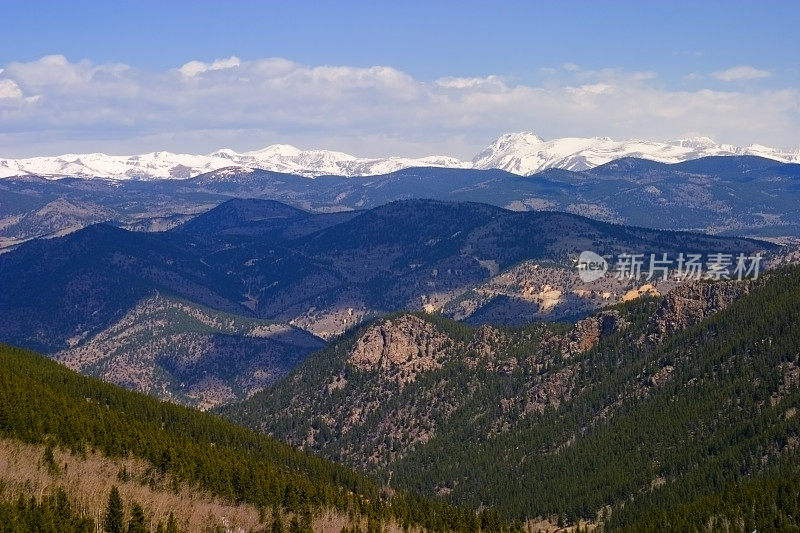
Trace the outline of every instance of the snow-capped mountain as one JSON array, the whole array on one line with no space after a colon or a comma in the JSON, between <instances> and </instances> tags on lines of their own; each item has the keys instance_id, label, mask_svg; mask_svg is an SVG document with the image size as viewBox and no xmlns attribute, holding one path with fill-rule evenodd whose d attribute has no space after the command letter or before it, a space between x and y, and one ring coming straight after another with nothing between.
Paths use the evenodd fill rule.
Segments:
<instances>
[{"instance_id":1,"label":"snow-capped mountain","mask_svg":"<svg viewBox=\"0 0 800 533\"><path fill-rule=\"evenodd\" d=\"M74 176L79 177L101 177L119 179L131 179L186 178L202 173L233 165L231 161L208 156L181 154L160 151L145 154L129 156L112 156L100 153L82 154L70 154L48 157L37 157L25 159L0 159L0 177L4 177L31 174L52 177Z\"/></svg>"},{"instance_id":2,"label":"snow-capped mountain","mask_svg":"<svg viewBox=\"0 0 800 533\"><path fill-rule=\"evenodd\" d=\"M212 153L209 157L225 158L229 160L228 166L232 164L239 166L303 175L312 177L321 175L364 176L384 174L410 167L432 167L471 168L471 164L451 157L441 156L431 156L418 159L398 157L372 159L360 158L341 152L322 150L301 150L290 145L277 144L269 146L261 150L242 153L240 154L228 149Z\"/></svg>"},{"instance_id":3,"label":"snow-capped mountain","mask_svg":"<svg viewBox=\"0 0 800 533\"><path fill-rule=\"evenodd\" d=\"M37 157L26 159L0 159L0 177L5 177L32 174L50 177L74 176L81 177L101 177L117 179L147 179L186 178L228 167L253 168L297 174L309 177L324 175L363 176L383 174L410 167L434 167L471 168L471 163L444 156L433 156L415 159L399 157L376 159L359 158L345 153L323 150L301 150L289 145L272 145L261 150L241 153L228 149L219 150L207 155L176 154L169 152L156 152L131 156L111 156L99 153L87 154L71 154L49 157Z\"/></svg>"},{"instance_id":4,"label":"snow-capped mountain","mask_svg":"<svg viewBox=\"0 0 800 533\"><path fill-rule=\"evenodd\" d=\"M758 145L752 145L744 148L723 144L717 144L707 136L663 142L644 141L640 140L616 141L609 138L562 138L546 141L529 132L504 134L473 159L473 167L480 169L498 168L520 175L530 175L549 168L557 168L578 171L589 169L623 157L634 157L666 163L675 163L707 156L756 155L784 162L800 162L800 151L786 152Z\"/></svg>"},{"instance_id":5,"label":"snow-capped mountain","mask_svg":"<svg viewBox=\"0 0 800 533\"><path fill-rule=\"evenodd\" d=\"M421 158L392 157L371 159L356 157L345 153L325 150L301 150L289 145L275 144L261 150L239 153L228 148L206 155L175 154L170 152L155 152L131 156L111 156L100 153L19 159L0 159L0 177L31 174L52 177L72 176L123 179L148 179L185 178L229 167L240 169L260 169L316 177L321 175L364 176L384 174L411 167L430 167L500 169L520 175L531 175L549 168L559 168L578 171L594 167L622 157L634 157L667 163L674 163L707 156L736 155L756 155L784 162L800 162L800 150L788 152L759 145L744 147L716 143L707 136L663 142L637 140L617 141L607 138L562 138L546 141L530 132L504 134L469 162L446 156L432 156Z\"/></svg>"}]
</instances>

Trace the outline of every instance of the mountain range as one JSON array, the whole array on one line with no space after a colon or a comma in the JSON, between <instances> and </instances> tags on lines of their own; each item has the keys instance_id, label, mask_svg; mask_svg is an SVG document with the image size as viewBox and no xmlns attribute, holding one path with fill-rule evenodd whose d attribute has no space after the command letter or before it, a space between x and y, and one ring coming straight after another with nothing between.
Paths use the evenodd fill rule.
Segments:
<instances>
[{"instance_id":1,"label":"mountain range","mask_svg":"<svg viewBox=\"0 0 800 533\"><path fill-rule=\"evenodd\" d=\"M137 232L97 223L63 237L30 241L0 256L0 271L10 283L0 293L0 340L46 353L81 371L165 399L206 407L246 398L284 374L328 340L375 316L406 309L436 311L477 324L490 322L508 324L579 317L640 289L641 281L612 278L582 284L573 265L579 253L587 249L611 256L634 250L638 253L763 253L776 249L772 244L754 240L619 226L565 213L511 211L485 204L414 200L399 201L368 210L314 214L270 200L233 199L166 232ZM652 293L670 286L653 281Z\"/></svg>"},{"instance_id":2,"label":"mountain range","mask_svg":"<svg viewBox=\"0 0 800 533\"><path fill-rule=\"evenodd\" d=\"M562 211L614 223L670 230L687 230L718 234L771 238L800 237L800 165L754 156L715 156L669 164L633 158L619 159L581 172L550 168L528 178L500 170L433 168L408 168L388 174L354 179L341 176L322 176L312 179L293 174L230 167L187 179L117 180L94 178L47 179L36 175L0 179L0 253L32 238L62 235L100 221L139 231L165 231L232 198L277 200L304 210L347 217L346 211L369 209L397 200L425 198L449 201L481 202L516 211Z\"/></svg>"},{"instance_id":3,"label":"mountain range","mask_svg":"<svg viewBox=\"0 0 800 533\"><path fill-rule=\"evenodd\" d=\"M606 309L573 324L534 324L519 328L471 327L430 314L398 313L356 328L301 364L273 388L216 413L270 433L316 453L310 454L220 418L127 391L78 374L26 350L0 345L0 523L9 531L96 531L117 496L118 522L149 522L160 531L286 531L385 531L521 532L538 531L796 531L800 525L798 453L800 271L796 266L775 271L760 279L683 285L663 298L645 298ZM319 455L359 466L360 474Z\"/></svg>"},{"instance_id":4,"label":"mountain range","mask_svg":"<svg viewBox=\"0 0 800 533\"><path fill-rule=\"evenodd\" d=\"M611 258L624 254L764 254L764 266L793 260L786 247L748 238L675 231L675 226L734 194L738 205L760 210L756 194L780 196L769 204L794 221L798 165L751 156L708 157L671 165L639 159L620 159L582 172L548 169L533 180L498 170L408 169L375 178L306 177L263 171L217 171L184 180L125 181L27 176L0 180L4 209L24 209L6 219L10 230L51 232L0 253L0 341L38 350L61 364L0 344L0 523L77 520L91 532L108 493L118 486L127 509L137 503L154 522L178 519L182 531L248 529L362 531L559 531L564 526L599 527L604 531L795 530L800 521L798 499L800 271L797 266L771 269L755 280L698 281L616 279L581 280L574 262L586 249ZM424 192L452 199L486 195L500 202L522 197L514 189L529 183L575 202L589 190L624 212L652 218L664 213L669 230L620 225L563 212L513 210L477 202L407 199L363 207L409 193L408 184L428 184ZM671 202L699 201L683 209L629 201L650 186ZM273 200L235 196L272 195L276 192L323 207L314 212ZM163 403L76 374L64 367L189 408ZM113 224L96 221L136 214L141 218ZM190 408L214 409L214 417Z\"/></svg>"},{"instance_id":5,"label":"mountain range","mask_svg":"<svg viewBox=\"0 0 800 533\"><path fill-rule=\"evenodd\" d=\"M639 140L616 141L606 137L581 138L575 137L544 140L530 132L504 134L468 162L449 156L364 158L330 150L302 150L289 145L275 144L260 150L240 153L230 149L222 149L206 155L178 154L164 151L128 156L116 156L99 153L78 154L22 159L0 159L0 177L31 175L54 177L100 177L116 179L147 179L186 178L225 168L256 169L313 177L331 175L352 177L385 174L412 167L434 167L468 169L499 169L519 175L529 176L551 168L582 171L622 158L631 157L666 163L674 163L711 156L732 155L752 155L784 162L800 162L800 148L794 151L784 151L759 145L743 147L716 143L706 136L662 142Z\"/></svg>"},{"instance_id":6,"label":"mountain range","mask_svg":"<svg viewBox=\"0 0 800 533\"><path fill-rule=\"evenodd\" d=\"M52 360L0 343L0 524L16 524L16 530L94 531L118 486L131 525L138 514L170 531L296 531L564 531L798 531L799 517L800 388L800 270L791 237L800 235L800 164L730 152L668 163L647 158L704 154L704 141L626 147L639 156L602 161L620 147L608 139L543 141L529 134L503 137L466 168L407 168L354 179L342 157L278 147L271 151L291 173L233 165L174 180L26 175L0 178L0 342L36 350ZM764 257L758 279L684 282L677 279L582 278L575 264L585 250L613 260L629 252L646 258L698 253L708 268L714 255ZM317 164L340 175L309 174L305 169ZM553 164L529 177L519 173Z\"/></svg>"}]
</instances>

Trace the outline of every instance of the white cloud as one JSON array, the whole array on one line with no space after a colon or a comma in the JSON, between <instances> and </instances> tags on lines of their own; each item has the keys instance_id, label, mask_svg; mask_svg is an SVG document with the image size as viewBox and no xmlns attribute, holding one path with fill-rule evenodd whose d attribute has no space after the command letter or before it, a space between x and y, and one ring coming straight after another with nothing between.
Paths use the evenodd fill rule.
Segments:
<instances>
[{"instance_id":1,"label":"white cloud","mask_svg":"<svg viewBox=\"0 0 800 533\"><path fill-rule=\"evenodd\" d=\"M277 57L244 62L235 57L208 62L190 62L178 68L152 72L114 63L71 62L62 56L48 56L36 61L4 65L0 78L0 134L1 156L16 157L70 152L103 151L111 153L130 153L157 150L208 152L226 145L238 150L256 149L275 142L340 150L362 156L446 154L468 159L500 133L531 130L547 138L562 136L608 136L620 138L671 139L693 130L735 144L763 143L785 147L796 145L800 122L800 92L796 87L779 90L669 90L651 72L629 72L618 69L547 71L551 76L543 85L516 84L501 76L445 77L425 82L392 67L308 66Z\"/></svg>"},{"instance_id":2,"label":"white cloud","mask_svg":"<svg viewBox=\"0 0 800 533\"><path fill-rule=\"evenodd\" d=\"M767 78L772 76L771 72L765 70L761 70L749 65L741 65L721 71L715 72L714 77L720 80L728 82L752 80Z\"/></svg>"},{"instance_id":3,"label":"white cloud","mask_svg":"<svg viewBox=\"0 0 800 533\"><path fill-rule=\"evenodd\" d=\"M184 76L193 77L199 74L209 71L221 70L234 68L240 66L241 62L239 58L235 56L231 56L230 58L224 59L217 59L211 63L207 63L195 60L186 63L178 69Z\"/></svg>"},{"instance_id":4,"label":"white cloud","mask_svg":"<svg viewBox=\"0 0 800 533\"><path fill-rule=\"evenodd\" d=\"M0 99L15 99L20 98L24 95L19 87L13 80L9 79L2 79L0 82Z\"/></svg>"},{"instance_id":5,"label":"white cloud","mask_svg":"<svg viewBox=\"0 0 800 533\"><path fill-rule=\"evenodd\" d=\"M594 84L587 84L576 87L568 87L567 89L572 95L581 96L611 94L617 90L615 86L607 83L596 83Z\"/></svg>"},{"instance_id":6,"label":"white cloud","mask_svg":"<svg viewBox=\"0 0 800 533\"><path fill-rule=\"evenodd\" d=\"M650 71L639 71L632 73L633 79L641 81L652 80L658 78L658 74L654 72Z\"/></svg>"},{"instance_id":7,"label":"white cloud","mask_svg":"<svg viewBox=\"0 0 800 533\"><path fill-rule=\"evenodd\" d=\"M471 77L473 78L461 77L446 77L438 79L434 82L436 86L445 89L488 89L500 91L508 90L508 88L499 76L491 75L484 78Z\"/></svg>"}]
</instances>

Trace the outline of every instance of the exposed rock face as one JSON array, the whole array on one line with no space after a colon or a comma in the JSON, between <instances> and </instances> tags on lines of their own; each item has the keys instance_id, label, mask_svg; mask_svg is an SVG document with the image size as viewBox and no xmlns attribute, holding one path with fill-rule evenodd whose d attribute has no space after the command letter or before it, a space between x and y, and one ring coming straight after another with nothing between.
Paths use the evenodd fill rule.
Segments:
<instances>
[{"instance_id":1,"label":"exposed rock face","mask_svg":"<svg viewBox=\"0 0 800 533\"><path fill-rule=\"evenodd\" d=\"M564 368L548 375L545 379L533 384L526 394L524 410L525 413L535 413L540 414L544 412L547 407L557 408L561 403L567 401L571 398L574 385L575 365Z\"/></svg>"},{"instance_id":2,"label":"exposed rock face","mask_svg":"<svg viewBox=\"0 0 800 533\"><path fill-rule=\"evenodd\" d=\"M626 328L629 324L626 320L622 318L617 310L607 310L578 321L575 325L570 334L568 344L568 353L572 355L580 353L590 349L596 345L603 338L612 335Z\"/></svg>"},{"instance_id":3,"label":"exposed rock face","mask_svg":"<svg viewBox=\"0 0 800 533\"><path fill-rule=\"evenodd\" d=\"M651 342L659 342L667 336L697 324L705 318L723 309L750 292L752 283L748 281L727 281L716 283L693 282L678 286L669 292L651 319L649 329L650 333L648 337ZM607 310L588 317L577 322L570 333L566 352L570 355L579 354L594 347L601 339L623 330L629 325L620 315L617 310ZM649 290L645 290L651 294L658 294Z\"/></svg>"},{"instance_id":4,"label":"exposed rock face","mask_svg":"<svg viewBox=\"0 0 800 533\"><path fill-rule=\"evenodd\" d=\"M498 344L502 339L502 334L495 327L488 325L483 325L476 329L475 334L472 341L468 344L467 349L475 351L480 358L489 358L494 356Z\"/></svg>"},{"instance_id":5,"label":"exposed rock face","mask_svg":"<svg viewBox=\"0 0 800 533\"><path fill-rule=\"evenodd\" d=\"M431 324L413 315L403 315L403 316L377 324L369 328L355 343L347 361L359 370L368 371L380 370L389 377L405 382L413 382L418 373L441 367L441 361L447 354L452 342L447 336L440 332Z\"/></svg>"},{"instance_id":6,"label":"exposed rock face","mask_svg":"<svg viewBox=\"0 0 800 533\"><path fill-rule=\"evenodd\" d=\"M695 325L705 318L725 308L750 292L753 283L749 281L726 281L717 283L695 282L681 285L669 292L651 320L650 328L652 340L657 341L671 334Z\"/></svg>"},{"instance_id":7,"label":"exposed rock face","mask_svg":"<svg viewBox=\"0 0 800 533\"><path fill-rule=\"evenodd\" d=\"M629 301L645 296L659 297L676 286L677 282L671 279L664 280L660 279L641 285L632 280L608 276L589 282L582 281L575 269L531 260L524 261L473 287L469 291L456 293L442 307L442 313L446 316L475 325L487 323L515 326L538 321L572 321L577 317L583 317L613 303Z\"/></svg>"},{"instance_id":8,"label":"exposed rock face","mask_svg":"<svg viewBox=\"0 0 800 533\"><path fill-rule=\"evenodd\" d=\"M621 301L625 302L633 300L641 297L645 295L656 297L660 296L661 294L653 285L648 283L638 288L630 290L622 296Z\"/></svg>"},{"instance_id":9,"label":"exposed rock face","mask_svg":"<svg viewBox=\"0 0 800 533\"><path fill-rule=\"evenodd\" d=\"M674 366L670 365L666 365L658 370L650 377L648 381L649 385L653 387L657 387L663 384L669 379L672 374L674 370Z\"/></svg>"}]
</instances>

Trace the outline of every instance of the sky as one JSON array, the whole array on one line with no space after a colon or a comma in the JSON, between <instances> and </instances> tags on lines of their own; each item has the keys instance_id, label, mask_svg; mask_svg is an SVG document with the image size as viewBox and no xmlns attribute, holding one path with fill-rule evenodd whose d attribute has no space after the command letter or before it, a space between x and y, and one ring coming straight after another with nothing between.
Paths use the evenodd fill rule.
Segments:
<instances>
[{"instance_id":1,"label":"sky","mask_svg":"<svg viewBox=\"0 0 800 533\"><path fill-rule=\"evenodd\" d=\"M546 139L569 136L600 136L665 140L703 135L725 143L744 145L755 143L786 149L800 149L800 2L502 2L388 2L104 1L0 1L0 158L90 152L126 154L163 150L204 154L225 146L242 152L278 143L338 150L366 157L443 154L468 159L504 132L531 131Z\"/></svg>"}]
</instances>

